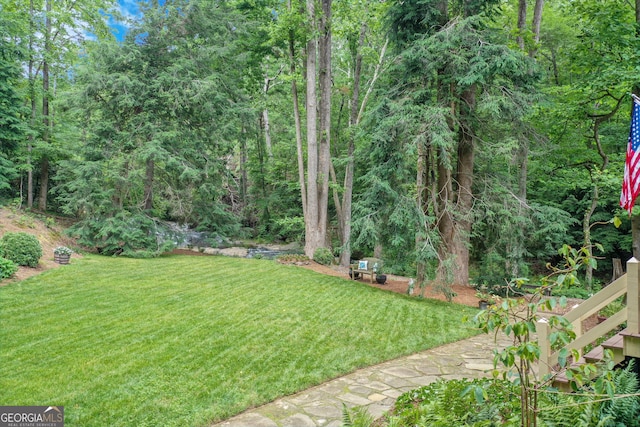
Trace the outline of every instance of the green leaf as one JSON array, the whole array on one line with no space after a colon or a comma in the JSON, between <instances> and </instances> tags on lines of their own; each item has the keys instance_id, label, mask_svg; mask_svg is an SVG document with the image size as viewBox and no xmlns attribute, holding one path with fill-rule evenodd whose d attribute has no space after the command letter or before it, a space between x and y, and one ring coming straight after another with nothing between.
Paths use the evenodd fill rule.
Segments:
<instances>
[{"instance_id":1,"label":"green leaf","mask_svg":"<svg viewBox=\"0 0 640 427\"><path fill-rule=\"evenodd\" d=\"M562 348L558 353L558 362L560 366L560 367L565 368L567 365L568 356L568 352L566 348Z\"/></svg>"},{"instance_id":2,"label":"green leaf","mask_svg":"<svg viewBox=\"0 0 640 427\"><path fill-rule=\"evenodd\" d=\"M613 223L616 228L619 228L622 223L622 222L618 216L614 216L614 218L612 220Z\"/></svg>"}]
</instances>

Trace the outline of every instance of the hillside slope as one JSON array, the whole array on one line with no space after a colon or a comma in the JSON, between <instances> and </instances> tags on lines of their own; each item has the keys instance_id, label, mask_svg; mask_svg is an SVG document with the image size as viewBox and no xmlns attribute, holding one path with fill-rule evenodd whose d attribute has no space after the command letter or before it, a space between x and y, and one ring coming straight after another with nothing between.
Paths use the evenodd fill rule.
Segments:
<instances>
[{"instance_id":1,"label":"hillside slope","mask_svg":"<svg viewBox=\"0 0 640 427\"><path fill-rule=\"evenodd\" d=\"M5 208L0 208L0 236L7 232L23 232L34 235L39 241L42 247L43 255L37 268L24 267L20 267L18 272L11 278L0 281L0 286L30 277L52 268L56 268L61 266L53 261L53 251L55 247L64 245L73 248L74 244L73 240L62 233L64 226L55 221L49 220L45 225L45 221L38 216L24 211L16 210ZM80 256L74 253L72 259Z\"/></svg>"}]
</instances>

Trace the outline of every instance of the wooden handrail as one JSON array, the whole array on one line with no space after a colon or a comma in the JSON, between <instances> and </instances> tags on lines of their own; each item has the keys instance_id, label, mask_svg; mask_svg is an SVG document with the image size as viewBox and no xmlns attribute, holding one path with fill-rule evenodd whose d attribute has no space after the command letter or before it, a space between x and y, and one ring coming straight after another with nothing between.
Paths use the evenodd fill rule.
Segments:
<instances>
[{"instance_id":1,"label":"wooden handrail","mask_svg":"<svg viewBox=\"0 0 640 427\"><path fill-rule=\"evenodd\" d=\"M636 334L640 333L640 310L639 261L632 257L627 263L627 273L573 309L564 316L574 327L573 329L577 337L563 348L570 350L576 350L580 351L587 345L594 342L599 338L618 327L622 323L627 322L627 328L630 333ZM539 371L541 375L549 374L558 361L559 350L553 352L549 343L550 328L546 319L540 319L537 324L538 340L541 352L540 356ZM616 299L627 293L627 306L619 311L604 322L596 326L583 334L582 329L582 321L593 315Z\"/></svg>"}]
</instances>

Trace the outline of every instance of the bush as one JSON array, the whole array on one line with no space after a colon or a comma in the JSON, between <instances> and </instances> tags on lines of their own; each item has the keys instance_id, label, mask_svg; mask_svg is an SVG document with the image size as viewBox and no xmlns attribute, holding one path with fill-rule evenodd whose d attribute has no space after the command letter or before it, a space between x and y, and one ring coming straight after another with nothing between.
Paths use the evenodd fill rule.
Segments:
<instances>
[{"instance_id":1,"label":"bush","mask_svg":"<svg viewBox=\"0 0 640 427\"><path fill-rule=\"evenodd\" d=\"M323 265L330 265L333 263L334 259L332 252L327 248L319 248L314 252L313 259L313 260Z\"/></svg>"},{"instance_id":2,"label":"bush","mask_svg":"<svg viewBox=\"0 0 640 427\"><path fill-rule=\"evenodd\" d=\"M0 279L8 278L14 275L18 270L18 266L12 261L8 259L0 257Z\"/></svg>"},{"instance_id":3,"label":"bush","mask_svg":"<svg viewBox=\"0 0 640 427\"><path fill-rule=\"evenodd\" d=\"M160 222L153 218L143 214L133 214L123 210L112 217L104 218L89 218L78 222L66 231L73 237L77 239L78 244L87 247L94 247L101 255L120 255L135 258L151 258L172 250L176 245L171 241L163 241L162 236L170 233Z\"/></svg>"},{"instance_id":4,"label":"bush","mask_svg":"<svg viewBox=\"0 0 640 427\"><path fill-rule=\"evenodd\" d=\"M519 397L516 385L506 380L476 379L462 379L458 380L439 380L431 384L408 392L400 396L396 402L395 406L387 415L384 423L377 425L412 426L477 426L516 425L512 421L516 418L519 410Z\"/></svg>"},{"instance_id":5,"label":"bush","mask_svg":"<svg viewBox=\"0 0 640 427\"><path fill-rule=\"evenodd\" d=\"M37 267L39 260L42 256L42 248L36 237L30 234L22 232L15 233L7 232L0 238L1 250L0 256L12 261L16 264L22 266Z\"/></svg>"}]
</instances>

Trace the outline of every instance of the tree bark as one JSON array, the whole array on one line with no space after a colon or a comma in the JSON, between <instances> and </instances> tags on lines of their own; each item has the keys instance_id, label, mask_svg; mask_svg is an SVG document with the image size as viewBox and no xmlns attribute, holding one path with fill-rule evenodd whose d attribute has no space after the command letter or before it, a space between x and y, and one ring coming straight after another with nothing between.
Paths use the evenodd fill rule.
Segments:
<instances>
[{"instance_id":1,"label":"tree bark","mask_svg":"<svg viewBox=\"0 0 640 427\"><path fill-rule=\"evenodd\" d=\"M536 0L534 8L534 14L532 23L533 41L533 45L529 52L529 56L532 58L536 58L538 49L538 45L540 38L540 32L544 0Z\"/></svg>"},{"instance_id":2,"label":"tree bark","mask_svg":"<svg viewBox=\"0 0 640 427\"><path fill-rule=\"evenodd\" d=\"M440 260L438 272L438 281L444 284L452 281L457 284L466 285L469 281L469 239L472 224L469 216L473 206L473 196L472 192L474 160L475 156L474 137L470 117L471 112L475 108L476 94L476 87L473 85L464 91L459 102L459 108L460 126L458 138L458 159L455 180L457 186L453 192L451 172L446 168L443 161L439 159L439 191L441 199L444 203L438 226L442 241L439 251ZM455 201L455 212L452 206Z\"/></svg>"},{"instance_id":3,"label":"tree bark","mask_svg":"<svg viewBox=\"0 0 640 427\"><path fill-rule=\"evenodd\" d=\"M144 210L149 211L153 208L153 188L155 167L155 163L153 159L148 159L146 163L145 183L144 188Z\"/></svg>"},{"instance_id":4,"label":"tree bark","mask_svg":"<svg viewBox=\"0 0 640 427\"><path fill-rule=\"evenodd\" d=\"M272 142L270 130L269 110L266 106L263 110L262 116L264 131L264 135L267 154L269 158L273 158L272 146ZM265 73L264 83L263 88L263 93L266 101L267 96L270 88L271 82L275 80L282 71L282 66L275 77L270 77Z\"/></svg>"},{"instance_id":5,"label":"tree bark","mask_svg":"<svg viewBox=\"0 0 640 427\"><path fill-rule=\"evenodd\" d=\"M319 170L318 207L318 222L317 226L318 240L318 247L327 247L328 208L329 192L329 181L331 158L330 150L331 132L331 55L332 51L331 42L331 10L332 0L322 0L322 12L320 23L319 56L320 112Z\"/></svg>"},{"instance_id":6,"label":"tree bark","mask_svg":"<svg viewBox=\"0 0 640 427\"><path fill-rule=\"evenodd\" d=\"M454 246L454 252L458 266L454 274L454 283L466 285L469 281L469 240L471 232L472 223L469 216L473 207L473 197L472 188L474 173L475 149L473 130L470 118L471 112L475 109L476 95L476 87L473 85L463 92L460 113L461 121L458 151L457 190L457 204L460 216L458 220L458 226L454 228L455 235Z\"/></svg>"},{"instance_id":7,"label":"tree bark","mask_svg":"<svg viewBox=\"0 0 640 427\"><path fill-rule=\"evenodd\" d=\"M311 38L306 44L306 81L307 153L307 213L305 217L305 253L308 257L312 258L315 251L320 245L317 227L319 217L318 182L318 172L319 158L317 136L317 93L316 89L317 51L317 38ZM308 21L315 27L316 18L315 13L315 0L306 0Z\"/></svg>"},{"instance_id":8,"label":"tree bark","mask_svg":"<svg viewBox=\"0 0 640 427\"><path fill-rule=\"evenodd\" d=\"M611 282L615 281L616 280L624 275L624 272L622 264L622 260L619 258L613 258L612 261L612 275Z\"/></svg>"},{"instance_id":9,"label":"tree bark","mask_svg":"<svg viewBox=\"0 0 640 427\"><path fill-rule=\"evenodd\" d=\"M307 211L307 194L305 180L305 169L303 149L301 116L299 106L299 100L296 79L292 77L291 84L292 98L294 117L296 140L298 171L298 176L301 194L301 202L303 214L305 221L305 232L306 230L306 221L308 216ZM295 47L294 30L289 30L289 49L290 70L291 76L295 76L297 72L295 62ZM292 7L291 0L289 0L288 7L291 12Z\"/></svg>"},{"instance_id":10,"label":"tree bark","mask_svg":"<svg viewBox=\"0 0 640 427\"><path fill-rule=\"evenodd\" d=\"M28 69L29 87L29 95L31 99L31 115L30 122L32 129L35 125L37 104L36 106L35 85L35 73L34 68L35 66L33 41L35 33L34 14L34 7L33 0L30 0L29 10L30 14L29 55ZM33 137L31 134L28 136L27 155L27 208L31 209L33 207L34 197L34 191L33 172L32 161Z\"/></svg>"},{"instance_id":11,"label":"tree bark","mask_svg":"<svg viewBox=\"0 0 640 427\"><path fill-rule=\"evenodd\" d=\"M351 233L352 197L353 189L354 166L355 139L352 131L349 135L348 160L345 171L343 199L341 205L337 208L341 241L341 250L339 262L341 266L347 267L350 263L351 253L350 241ZM361 50L364 44L367 26L363 21L361 26L358 44L358 51L354 61L352 94L350 104L349 128L353 128L358 125L359 110L360 84L362 65L362 55Z\"/></svg>"},{"instance_id":12,"label":"tree bark","mask_svg":"<svg viewBox=\"0 0 640 427\"><path fill-rule=\"evenodd\" d=\"M266 107L263 111L262 115L264 130L264 136L267 155L270 159L273 157L271 137L270 130L270 126L268 109Z\"/></svg>"},{"instance_id":13,"label":"tree bark","mask_svg":"<svg viewBox=\"0 0 640 427\"><path fill-rule=\"evenodd\" d=\"M640 215L633 215L631 219L632 229L632 256L640 261Z\"/></svg>"},{"instance_id":14,"label":"tree bark","mask_svg":"<svg viewBox=\"0 0 640 427\"><path fill-rule=\"evenodd\" d=\"M42 104L43 126L43 143L48 144L50 137L50 130L51 124L49 114L50 78L49 61L49 57L51 50L51 24L52 0L46 0L45 7L45 45L42 71L43 81L43 95ZM41 211L46 211L47 205L47 200L49 177L49 161L45 152L40 164L40 193L38 206Z\"/></svg>"},{"instance_id":15,"label":"tree bark","mask_svg":"<svg viewBox=\"0 0 640 427\"><path fill-rule=\"evenodd\" d=\"M519 47L523 52L525 49L525 45L524 34L526 30L527 0L519 0L518 9L517 29L518 29L516 40Z\"/></svg>"}]
</instances>

